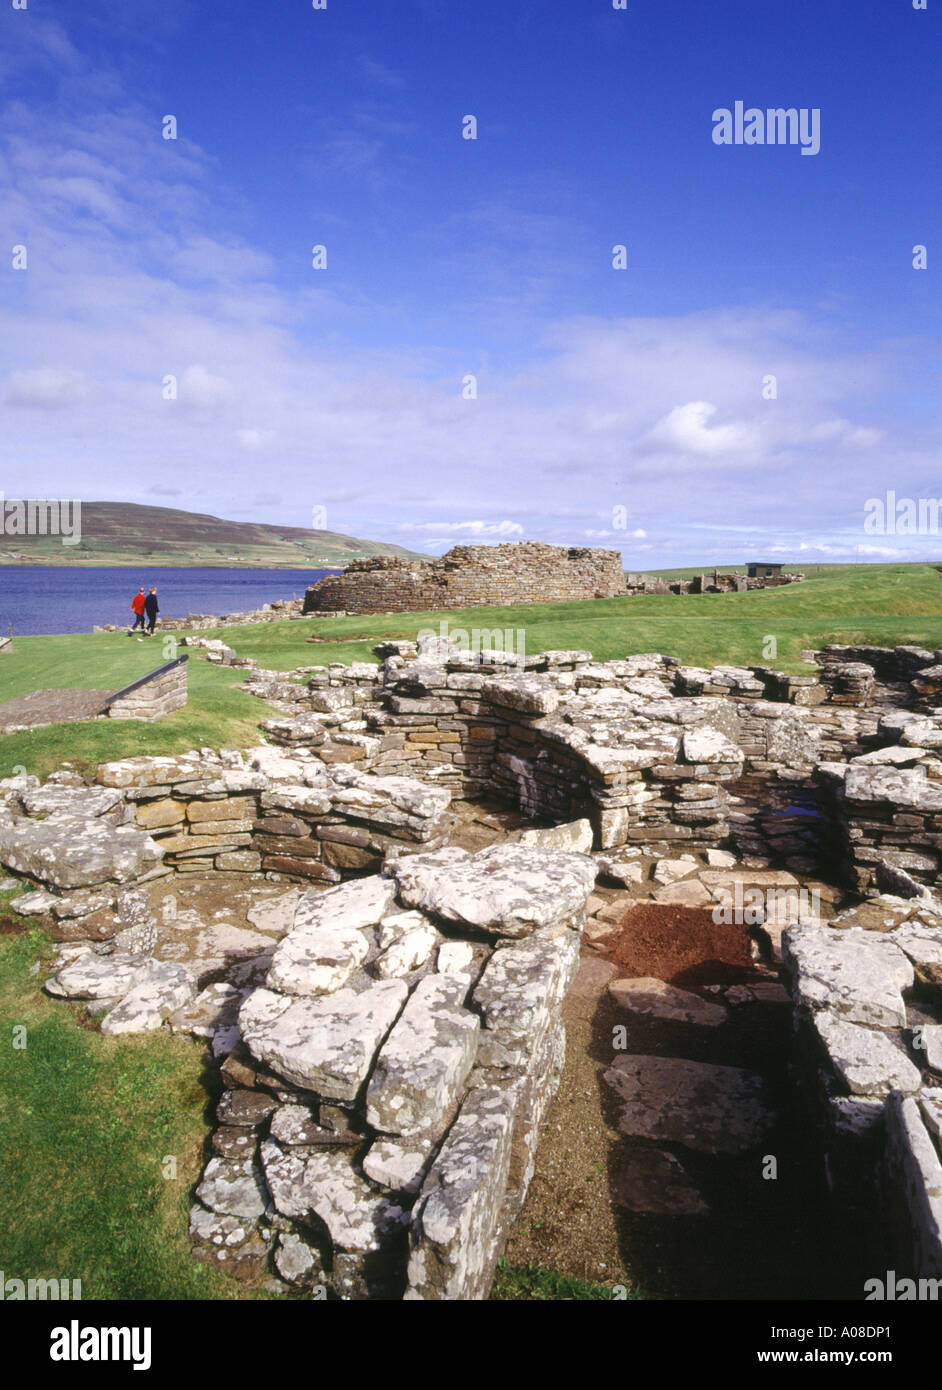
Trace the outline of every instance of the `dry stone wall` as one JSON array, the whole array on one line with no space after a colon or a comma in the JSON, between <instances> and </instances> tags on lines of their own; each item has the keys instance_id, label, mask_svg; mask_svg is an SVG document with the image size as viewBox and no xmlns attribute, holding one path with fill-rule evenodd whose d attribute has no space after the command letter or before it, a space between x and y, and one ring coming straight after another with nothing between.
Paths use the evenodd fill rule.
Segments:
<instances>
[{"instance_id":1,"label":"dry stone wall","mask_svg":"<svg viewBox=\"0 0 942 1390\"><path fill-rule=\"evenodd\" d=\"M305 686L273 672L254 671L246 688L282 704L285 714L262 725L285 748L307 747L316 759L420 778L464 795L497 794L537 820L556 822L589 816L597 849L614 850L641 844L666 854L672 844L701 849L730 842L742 852L807 873L826 867L857 888L874 889L880 864L933 883L942 865L942 816L932 800L940 767L935 750L942 736L923 687L931 680L935 654L916 648L830 648L816 655L820 675L787 675L763 666L694 668L655 653L597 664L588 652L544 652L519 659L500 653L468 653L439 638L381 644L382 669L363 663L300 670Z\"/></svg>"},{"instance_id":2,"label":"dry stone wall","mask_svg":"<svg viewBox=\"0 0 942 1390\"><path fill-rule=\"evenodd\" d=\"M276 949L266 984L249 995L238 1013L242 1043L223 1068L229 1087L219 1102L214 1147L191 1216L191 1231L201 1258L261 1262L270 1248L282 1278L304 1287L319 1283L345 1298L476 1299L486 1298L508 1229L522 1205L533 1170L538 1129L561 1075L565 1041L558 1010L576 971L586 902L597 872L588 856L506 845L473 855L450 848L400 861L387 873L301 897L292 928Z\"/></svg>"},{"instance_id":3,"label":"dry stone wall","mask_svg":"<svg viewBox=\"0 0 942 1390\"><path fill-rule=\"evenodd\" d=\"M416 612L452 608L604 598L627 593L619 551L555 547L534 541L490 546L456 546L440 558L425 562L404 560L397 557L375 557L352 563L341 576L323 578L306 591L303 612L341 611L351 613Z\"/></svg>"},{"instance_id":4,"label":"dry stone wall","mask_svg":"<svg viewBox=\"0 0 942 1390\"><path fill-rule=\"evenodd\" d=\"M251 670L248 686L283 710L264 725L277 746L105 763L92 786L72 772L0 783L0 862L42 885L21 910L50 910L70 925L48 991L94 1005L109 1033L172 1027L211 1038L226 1080L212 1151L191 1216L191 1235L203 1257L251 1273L271 1256L283 1281L351 1297L484 1298L502 1242L530 1181L537 1131L558 1079L563 1043L558 1011L578 958L586 899L599 869L615 880L633 853L736 845L751 865L819 863L870 898L831 924L790 926L782 944L795 1002L796 1044L836 1175L848 1145L880 1159L907 1266L930 1275L942 1270L939 1122L942 1081L942 909L929 892L942 868L942 712L924 703L924 651L830 652L821 682L750 667L691 668L654 653L598 664L585 652L547 652L513 663L489 663L438 641L384 644L382 666L308 668L292 676ZM199 979L185 964L153 958L153 931L135 895L154 875L234 868L304 881L261 977ZM536 847L524 838L474 855L448 847L451 793L496 792L534 818L557 824L586 815L597 857ZM870 671L828 680L828 668L863 665Z\"/></svg>"},{"instance_id":5,"label":"dry stone wall","mask_svg":"<svg viewBox=\"0 0 942 1390\"><path fill-rule=\"evenodd\" d=\"M828 926L791 926L783 936L783 952L795 1004L796 1046L811 1105L811 1117L820 1127L832 1188L859 1207L861 1220L868 1220L873 1197L868 1176L878 1171L896 1268L914 1278L942 1276L942 1024L937 1022L942 1008L942 902L913 885L913 896L882 894L838 915Z\"/></svg>"},{"instance_id":6,"label":"dry stone wall","mask_svg":"<svg viewBox=\"0 0 942 1390\"><path fill-rule=\"evenodd\" d=\"M188 699L187 670L188 657L184 655L150 673L114 694L107 702L107 714L112 718L152 722L185 707Z\"/></svg>"}]
</instances>

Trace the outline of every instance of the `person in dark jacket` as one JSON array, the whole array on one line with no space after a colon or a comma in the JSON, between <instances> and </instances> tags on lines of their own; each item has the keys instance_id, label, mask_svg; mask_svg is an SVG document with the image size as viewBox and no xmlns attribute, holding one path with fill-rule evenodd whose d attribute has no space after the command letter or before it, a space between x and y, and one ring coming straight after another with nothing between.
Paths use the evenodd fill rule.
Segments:
<instances>
[{"instance_id":1,"label":"person in dark jacket","mask_svg":"<svg viewBox=\"0 0 942 1390\"><path fill-rule=\"evenodd\" d=\"M159 610L155 587L151 588L145 599L144 610L147 618L148 626L146 630L148 635L153 634Z\"/></svg>"}]
</instances>

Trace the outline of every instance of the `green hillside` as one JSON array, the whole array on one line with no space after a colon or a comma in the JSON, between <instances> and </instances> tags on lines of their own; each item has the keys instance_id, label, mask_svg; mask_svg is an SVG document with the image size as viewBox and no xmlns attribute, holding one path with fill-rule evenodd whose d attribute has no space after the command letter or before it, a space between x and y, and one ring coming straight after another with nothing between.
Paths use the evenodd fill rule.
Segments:
<instances>
[{"instance_id":1,"label":"green hillside","mask_svg":"<svg viewBox=\"0 0 942 1390\"><path fill-rule=\"evenodd\" d=\"M272 568L343 567L355 560L380 554L427 559L395 545L371 541L324 530L235 521L168 508L116 502L82 502L78 542L65 544L61 535L15 535L8 520L0 542L0 565L129 566L145 562L162 566ZM71 511L66 518L71 526Z\"/></svg>"}]
</instances>

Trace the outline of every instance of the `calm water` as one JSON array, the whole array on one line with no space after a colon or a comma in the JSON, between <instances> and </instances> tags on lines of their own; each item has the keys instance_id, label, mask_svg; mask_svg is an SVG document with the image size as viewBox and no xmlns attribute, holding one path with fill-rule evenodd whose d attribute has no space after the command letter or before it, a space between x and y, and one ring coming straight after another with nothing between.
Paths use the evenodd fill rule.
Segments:
<instances>
[{"instance_id":1,"label":"calm water","mask_svg":"<svg viewBox=\"0 0 942 1390\"><path fill-rule=\"evenodd\" d=\"M27 634L91 632L93 625L111 623L130 624L130 601L139 588L155 586L162 617L182 618L191 613L215 615L260 608L266 602L303 596L306 587L322 576L341 571L322 569L276 569L166 568L143 566L131 568L104 568L22 567L0 566L0 634L6 635L12 622L15 633Z\"/></svg>"}]
</instances>

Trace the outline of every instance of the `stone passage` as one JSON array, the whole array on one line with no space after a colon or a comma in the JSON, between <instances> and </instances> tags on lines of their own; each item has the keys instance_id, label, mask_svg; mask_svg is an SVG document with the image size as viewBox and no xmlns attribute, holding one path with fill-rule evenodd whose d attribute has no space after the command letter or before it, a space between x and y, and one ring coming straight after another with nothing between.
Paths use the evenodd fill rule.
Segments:
<instances>
[{"instance_id":1,"label":"stone passage","mask_svg":"<svg viewBox=\"0 0 942 1390\"><path fill-rule=\"evenodd\" d=\"M392 557L376 557L352 563L341 576L323 578L306 591L303 612L342 611L352 613L411 612L451 608L605 598L627 593L620 552L612 550L554 547L536 541L490 546L456 546L439 559L419 563Z\"/></svg>"},{"instance_id":2,"label":"stone passage","mask_svg":"<svg viewBox=\"0 0 942 1390\"><path fill-rule=\"evenodd\" d=\"M156 669L115 693L106 702L108 715L112 718L129 719L152 722L187 705L187 666L188 656L184 655Z\"/></svg>"}]
</instances>

